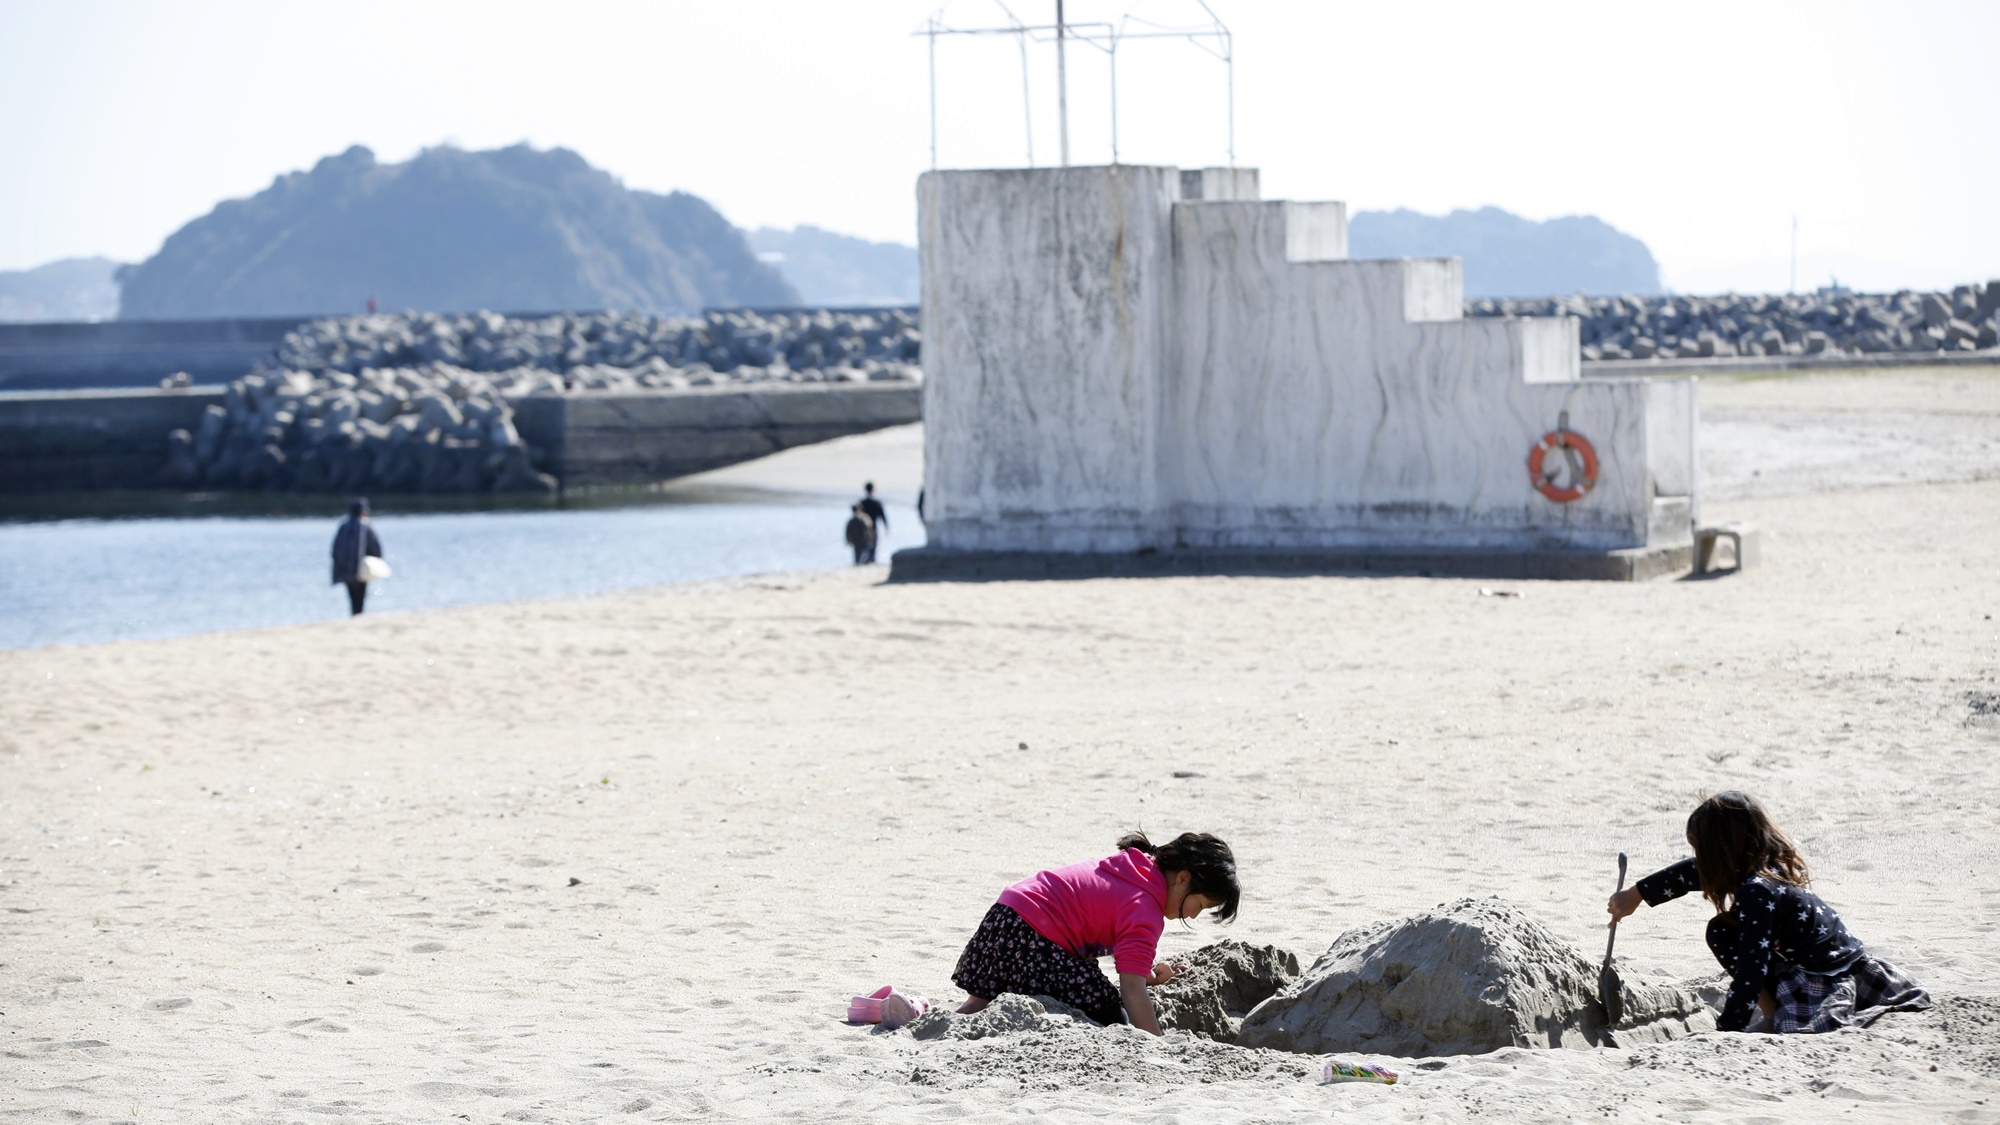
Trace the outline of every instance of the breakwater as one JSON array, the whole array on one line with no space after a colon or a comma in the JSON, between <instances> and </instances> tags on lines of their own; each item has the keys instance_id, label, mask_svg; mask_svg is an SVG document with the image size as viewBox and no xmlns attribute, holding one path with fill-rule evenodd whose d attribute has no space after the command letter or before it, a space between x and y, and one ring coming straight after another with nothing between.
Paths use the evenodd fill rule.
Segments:
<instances>
[{"instance_id":1,"label":"breakwater","mask_svg":"<svg viewBox=\"0 0 2000 1125\"><path fill-rule=\"evenodd\" d=\"M320 319L290 331L258 369L230 384L221 403L206 407L197 427L171 431L163 480L168 484L341 492L510 492L663 479L755 457L792 445L915 419L918 346L915 317L904 309L875 312L718 312L691 319L605 313L538 316L408 314ZM899 385L909 394L812 396L812 390ZM534 422L524 435L516 417L523 410L576 422Z\"/></svg>"},{"instance_id":2,"label":"breakwater","mask_svg":"<svg viewBox=\"0 0 2000 1125\"><path fill-rule=\"evenodd\" d=\"M1950 291L1872 294L1826 291L1811 294L1636 297L1632 296L1473 300L1466 303L1467 316L1577 316L1584 362L1749 357L1946 355L1988 350L2000 345L2000 280L1983 285L1964 285Z\"/></svg>"},{"instance_id":3,"label":"breakwater","mask_svg":"<svg viewBox=\"0 0 2000 1125\"><path fill-rule=\"evenodd\" d=\"M542 490L541 474L563 488L635 485L663 481L764 456L784 449L916 421L920 415L919 390L913 383L880 383L799 387L776 385L736 388L648 389L502 400L522 447L532 450L533 489ZM186 435L226 401L222 389L0 392L0 492L33 493L197 487L172 460L185 450ZM460 493L493 490L465 485L481 468L479 447L448 446L440 442L413 442L396 455L415 470L400 478L356 474L362 467L325 458L314 471L326 474L318 491L336 492L342 483L379 492ZM281 477L271 477L261 487L300 492Z\"/></svg>"},{"instance_id":4,"label":"breakwater","mask_svg":"<svg viewBox=\"0 0 2000 1125\"><path fill-rule=\"evenodd\" d=\"M193 390L118 389L36 392L0 392L0 492L88 491L161 487L161 471L168 458L168 434L199 425L207 409L222 402L224 392L213 387Z\"/></svg>"},{"instance_id":5,"label":"breakwater","mask_svg":"<svg viewBox=\"0 0 2000 1125\"><path fill-rule=\"evenodd\" d=\"M243 318L189 321L131 321L0 324L0 391L59 390L158 386L162 377L186 371L196 384L220 384L241 376L271 354L285 336L309 319L296 316L277 318Z\"/></svg>"}]
</instances>

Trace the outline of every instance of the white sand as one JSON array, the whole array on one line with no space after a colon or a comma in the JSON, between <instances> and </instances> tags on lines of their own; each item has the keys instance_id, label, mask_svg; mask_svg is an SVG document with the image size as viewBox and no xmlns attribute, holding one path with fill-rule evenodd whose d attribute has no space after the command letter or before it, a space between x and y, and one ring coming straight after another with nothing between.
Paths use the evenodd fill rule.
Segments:
<instances>
[{"instance_id":1,"label":"white sand","mask_svg":"<svg viewBox=\"0 0 2000 1125\"><path fill-rule=\"evenodd\" d=\"M1708 385L1711 465L1790 457L1787 431L1835 449L1772 486L1718 468L1706 519L1753 519L1769 532L1765 569L1743 577L1640 585L1251 578L884 587L878 567L164 641L0 654L0 1118L44 1121L370 1121L886 1119L1355 1120L2000 1121L2000 723L1979 711L2000 684L2000 396L1994 376L1916 372ZM1824 894L1866 943L1922 979L1943 1002L1937 1014L1890 1017L1874 1031L1782 1039L1716 1034L1639 1050L1502 1052L1415 1065L1402 1087L1319 1087L1279 1068L1197 1069L1198 1049L1103 1040L1100 1071L1050 1064L1062 1081L1035 1083L1032 1050L982 1070L932 1045L841 1024L846 996L891 980L945 999L956 953L1001 885L1041 867L1102 854L1121 828L1214 830L1235 844L1249 891L1239 925L1168 930L1168 954L1225 934L1314 956L1341 930L1476 893L1512 898L1589 951L1621 847L1641 872L1681 856L1681 821L1701 791L1733 785L1761 794L1802 841ZM1711 974L1698 902L1638 913L1618 941L1638 969L1680 978ZM1866 431L1920 450L1928 431L1964 423L1968 456L1918 475L1955 482L1877 487L1877 452L1823 434Z\"/></svg>"}]
</instances>

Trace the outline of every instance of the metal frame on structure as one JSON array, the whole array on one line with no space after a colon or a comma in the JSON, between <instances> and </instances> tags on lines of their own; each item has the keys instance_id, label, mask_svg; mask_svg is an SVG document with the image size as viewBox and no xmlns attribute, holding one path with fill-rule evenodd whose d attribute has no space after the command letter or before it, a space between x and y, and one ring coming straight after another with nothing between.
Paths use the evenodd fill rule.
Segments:
<instances>
[{"instance_id":1,"label":"metal frame on structure","mask_svg":"<svg viewBox=\"0 0 2000 1125\"><path fill-rule=\"evenodd\" d=\"M1113 165L1118 163L1117 51L1124 39L1184 39L1220 60L1225 65L1227 92L1227 166L1235 167L1234 122L1233 36L1205 0L1195 0L1211 20L1205 27L1169 28L1126 13L1116 24L1099 21L1077 23L1066 20L1064 0L1056 0L1056 18L1053 24L1031 25L1022 22L1002 0L994 0L1010 22L1010 26L982 28L947 27L942 21L942 10L933 14L916 34L928 39L931 169L939 168L936 55L938 38L950 36L1015 36L1021 55L1024 123L1028 166L1033 167L1032 103L1029 93L1028 43L1052 43L1056 46L1060 167L1070 166L1067 103L1066 45L1072 39L1105 52L1110 61L1110 130Z\"/></svg>"}]
</instances>

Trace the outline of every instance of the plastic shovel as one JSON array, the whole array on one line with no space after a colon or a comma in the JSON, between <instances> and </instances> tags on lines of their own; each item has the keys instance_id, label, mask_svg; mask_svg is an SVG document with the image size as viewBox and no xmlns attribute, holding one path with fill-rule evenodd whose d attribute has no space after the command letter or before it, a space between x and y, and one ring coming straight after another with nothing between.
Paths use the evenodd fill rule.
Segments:
<instances>
[{"instance_id":1,"label":"plastic shovel","mask_svg":"<svg viewBox=\"0 0 2000 1125\"><path fill-rule=\"evenodd\" d=\"M1611 1032L1622 1020L1622 985L1612 963L1612 955L1615 942L1617 921L1614 917L1610 927L1605 957L1600 973L1599 984L1600 1000L1606 1015L1607 1032ZM1621 851L1618 856L1618 874L1617 891L1623 891L1627 873L1627 855Z\"/></svg>"}]
</instances>

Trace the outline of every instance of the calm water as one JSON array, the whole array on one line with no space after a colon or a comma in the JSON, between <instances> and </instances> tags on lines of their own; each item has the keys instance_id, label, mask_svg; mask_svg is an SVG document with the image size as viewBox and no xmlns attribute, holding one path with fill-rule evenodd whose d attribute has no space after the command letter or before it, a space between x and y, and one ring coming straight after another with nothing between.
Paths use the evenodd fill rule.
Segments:
<instances>
[{"instance_id":1,"label":"calm water","mask_svg":"<svg viewBox=\"0 0 2000 1125\"><path fill-rule=\"evenodd\" d=\"M847 502L836 498L737 492L721 498L683 497L622 506L503 511L402 513L385 504L372 518L394 575L370 589L367 612L377 613L596 592L678 581L840 566L852 560L843 538ZM0 650L152 638L324 620L346 615L345 588L331 586L329 552L338 514L15 520L0 523ZM913 508L892 504L879 558L923 540Z\"/></svg>"}]
</instances>

